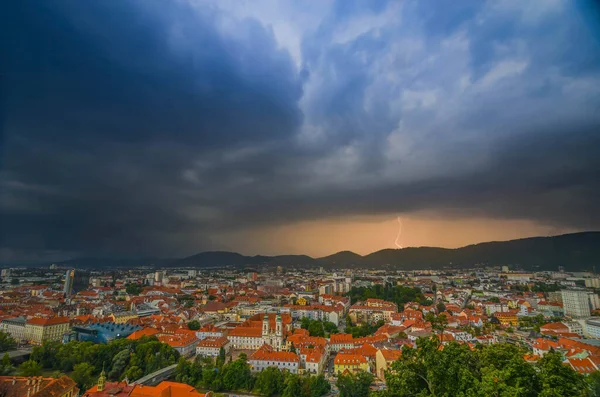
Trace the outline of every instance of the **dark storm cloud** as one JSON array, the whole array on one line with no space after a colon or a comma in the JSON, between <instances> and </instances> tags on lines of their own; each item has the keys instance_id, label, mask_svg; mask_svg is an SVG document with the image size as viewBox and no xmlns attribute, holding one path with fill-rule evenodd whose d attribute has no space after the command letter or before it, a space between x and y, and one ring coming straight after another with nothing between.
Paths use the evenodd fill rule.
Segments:
<instances>
[{"instance_id":1,"label":"dark storm cloud","mask_svg":"<svg viewBox=\"0 0 600 397\"><path fill-rule=\"evenodd\" d=\"M0 258L56 256L60 253L131 253L178 255L218 247L210 238L215 233L322 217L398 213L425 210L470 216L528 219L545 224L590 229L600 227L599 193L600 45L592 28L581 21L578 5L558 0L523 3L517 0L460 2L452 5L425 1L336 1L325 14L305 11L306 4L252 2L262 13L245 16L243 10L222 8L230 3L189 0L165 2L133 1L23 1L4 4L1 23L2 43L2 135L0 150ZM290 14L283 30L276 22ZM301 38L290 41L290 30Z\"/></svg>"}]
</instances>

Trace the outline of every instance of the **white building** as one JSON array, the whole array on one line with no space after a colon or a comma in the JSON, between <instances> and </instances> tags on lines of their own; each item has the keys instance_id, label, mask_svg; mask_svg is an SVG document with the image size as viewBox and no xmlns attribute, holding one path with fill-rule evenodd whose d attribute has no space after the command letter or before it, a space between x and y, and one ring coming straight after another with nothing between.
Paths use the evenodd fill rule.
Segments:
<instances>
[{"instance_id":1,"label":"white building","mask_svg":"<svg viewBox=\"0 0 600 397\"><path fill-rule=\"evenodd\" d=\"M298 372L300 360L297 354L292 352L275 351L270 345L265 344L250 356L249 360L252 371L259 372L269 367L275 367L281 370L286 370L294 374Z\"/></svg>"},{"instance_id":2,"label":"white building","mask_svg":"<svg viewBox=\"0 0 600 397\"><path fill-rule=\"evenodd\" d=\"M579 290L572 289L568 290L561 290L563 303L564 311L566 316L570 316L574 318L581 318L590 317L591 314L588 293L588 291L584 290Z\"/></svg>"},{"instance_id":3,"label":"white building","mask_svg":"<svg viewBox=\"0 0 600 397\"><path fill-rule=\"evenodd\" d=\"M26 319L23 317L15 317L17 318L4 319L0 324L0 329L8 334L19 343L27 340L25 329Z\"/></svg>"},{"instance_id":4,"label":"white building","mask_svg":"<svg viewBox=\"0 0 600 397\"><path fill-rule=\"evenodd\" d=\"M207 337L199 342L196 347L196 354L201 356L218 357L222 347L226 355L231 349L231 344L226 337Z\"/></svg>"},{"instance_id":5,"label":"white building","mask_svg":"<svg viewBox=\"0 0 600 397\"><path fill-rule=\"evenodd\" d=\"M592 318L593 319L586 320L585 323L585 336L589 338L591 338L600 339L600 319L596 319Z\"/></svg>"}]
</instances>

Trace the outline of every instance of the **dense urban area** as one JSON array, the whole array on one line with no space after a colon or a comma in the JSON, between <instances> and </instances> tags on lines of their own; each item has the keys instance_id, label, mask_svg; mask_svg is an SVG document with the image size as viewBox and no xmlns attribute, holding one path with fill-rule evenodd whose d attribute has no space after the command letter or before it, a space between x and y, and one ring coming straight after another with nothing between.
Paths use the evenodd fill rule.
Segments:
<instances>
[{"instance_id":1,"label":"dense urban area","mask_svg":"<svg viewBox=\"0 0 600 397\"><path fill-rule=\"evenodd\" d=\"M409 271L306 268L287 266L158 269L150 267L115 270L82 270L53 265L48 268L3 268L0 298L0 350L4 352L0 364L0 396L168 397L229 396L337 396L600 396L600 275L590 272L547 271L531 273L503 267L445 271Z\"/></svg>"}]
</instances>

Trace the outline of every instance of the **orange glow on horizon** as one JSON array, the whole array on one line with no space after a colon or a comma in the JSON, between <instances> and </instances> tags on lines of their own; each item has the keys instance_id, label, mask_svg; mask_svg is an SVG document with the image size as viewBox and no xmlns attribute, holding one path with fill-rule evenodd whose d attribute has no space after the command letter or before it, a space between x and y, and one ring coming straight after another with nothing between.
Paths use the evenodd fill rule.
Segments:
<instances>
[{"instance_id":1,"label":"orange glow on horizon","mask_svg":"<svg viewBox=\"0 0 600 397\"><path fill-rule=\"evenodd\" d=\"M362 217L305 221L287 225L267 227L218 236L213 240L234 251L249 255L307 254L316 257L329 255L340 251L349 250L363 255L385 248L396 248L395 241L398 231L397 214L388 216ZM402 215L402 233L398 243L404 247L432 246L454 248L482 242L508 240L529 237L554 235L579 231L571 229L558 229L552 226L542 225L526 220L508 220L477 218L440 218L425 214Z\"/></svg>"}]
</instances>

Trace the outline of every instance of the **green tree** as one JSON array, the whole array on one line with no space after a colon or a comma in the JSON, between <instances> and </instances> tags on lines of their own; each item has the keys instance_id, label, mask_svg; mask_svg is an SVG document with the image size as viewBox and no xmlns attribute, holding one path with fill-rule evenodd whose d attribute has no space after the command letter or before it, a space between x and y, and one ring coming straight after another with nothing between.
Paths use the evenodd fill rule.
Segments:
<instances>
[{"instance_id":1,"label":"green tree","mask_svg":"<svg viewBox=\"0 0 600 397\"><path fill-rule=\"evenodd\" d=\"M366 372L360 372L355 375L350 373L339 375L336 385L340 392L340 397L369 397L370 386L373 380L373 375Z\"/></svg>"},{"instance_id":2,"label":"green tree","mask_svg":"<svg viewBox=\"0 0 600 397\"><path fill-rule=\"evenodd\" d=\"M301 378L295 374L288 374L285 379L285 386L281 397L296 397L304 395L302 391L303 386Z\"/></svg>"},{"instance_id":3,"label":"green tree","mask_svg":"<svg viewBox=\"0 0 600 397\"><path fill-rule=\"evenodd\" d=\"M265 396L269 397L278 394L282 393L285 386L284 383L284 377L282 373L278 368L274 367L268 367L257 374L254 390L258 393Z\"/></svg>"},{"instance_id":4,"label":"green tree","mask_svg":"<svg viewBox=\"0 0 600 397\"><path fill-rule=\"evenodd\" d=\"M136 284L127 284L126 287L126 293L130 295L139 295L142 291L142 285Z\"/></svg>"},{"instance_id":5,"label":"green tree","mask_svg":"<svg viewBox=\"0 0 600 397\"><path fill-rule=\"evenodd\" d=\"M11 335L3 331L0 331L0 352L3 352L14 349L16 346L16 342L12 337Z\"/></svg>"},{"instance_id":6,"label":"green tree","mask_svg":"<svg viewBox=\"0 0 600 397\"><path fill-rule=\"evenodd\" d=\"M319 337L323 337L325 336L325 332L322 321L315 320L317 321L311 321L309 326L308 329L310 336Z\"/></svg>"},{"instance_id":7,"label":"green tree","mask_svg":"<svg viewBox=\"0 0 600 397\"><path fill-rule=\"evenodd\" d=\"M223 387L227 390L251 390L253 387L254 379L251 373L249 365L248 366L246 355L241 355L237 360L225 365L222 369L222 377Z\"/></svg>"},{"instance_id":8,"label":"green tree","mask_svg":"<svg viewBox=\"0 0 600 397\"><path fill-rule=\"evenodd\" d=\"M196 330L200 329L201 325L200 322L196 320L189 321L187 325L190 330Z\"/></svg>"},{"instance_id":9,"label":"green tree","mask_svg":"<svg viewBox=\"0 0 600 397\"><path fill-rule=\"evenodd\" d=\"M5 376L10 374L14 369L9 356L8 353L5 353L1 361L0 362L0 375Z\"/></svg>"},{"instance_id":10,"label":"green tree","mask_svg":"<svg viewBox=\"0 0 600 397\"><path fill-rule=\"evenodd\" d=\"M118 380L125 370L129 362L130 356L131 353L129 349L124 349L119 352L113 357L111 369L108 374L109 379Z\"/></svg>"},{"instance_id":11,"label":"green tree","mask_svg":"<svg viewBox=\"0 0 600 397\"><path fill-rule=\"evenodd\" d=\"M542 386L542 390L539 394L540 397L558 397L581 396L583 391L587 389L587 385L584 376L576 372L571 368L563 364L563 359L560 353L556 352L550 352L545 354L543 358L538 361L537 365L540 382Z\"/></svg>"},{"instance_id":12,"label":"green tree","mask_svg":"<svg viewBox=\"0 0 600 397\"><path fill-rule=\"evenodd\" d=\"M20 376L30 377L31 376L37 376L41 375L42 371L42 366L37 362L30 359L30 360L23 362L18 368L18 372Z\"/></svg>"},{"instance_id":13,"label":"green tree","mask_svg":"<svg viewBox=\"0 0 600 397\"><path fill-rule=\"evenodd\" d=\"M440 313L446 311L446 307L444 303L440 301L436 306L437 312Z\"/></svg>"},{"instance_id":14,"label":"green tree","mask_svg":"<svg viewBox=\"0 0 600 397\"><path fill-rule=\"evenodd\" d=\"M324 395L330 392L331 388L330 384L323 375L317 375L319 376L310 377L310 383L311 397L319 397Z\"/></svg>"},{"instance_id":15,"label":"green tree","mask_svg":"<svg viewBox=\"0 0 600 397\"><path fill-rule=\"evenodd\" d=\"M590 397L600 397L600 371L595 371L589 375L586 379L589 385L590 393Z\"/></svg>"},{"instance_id":16,"label":"green tree","mask_svg":"<svg viewBox=\"0 0 600 397\"><path fill-rule=\"evenodd\" d=\"M74 370L70 376L78 385L81 389L86 390L93 385L95 379L92 374L95 368L90 364L85 362L74 365Z\"/></svg>"}]
</instances>

